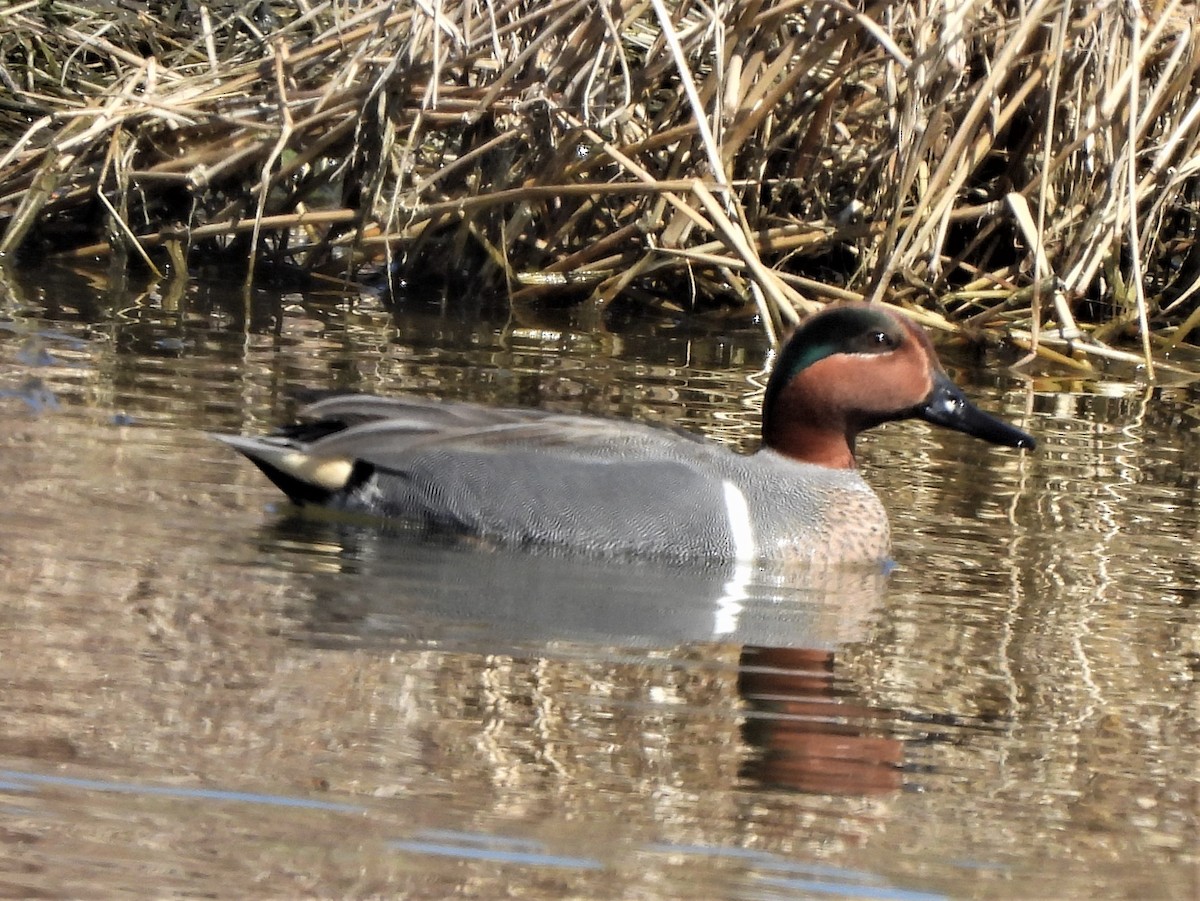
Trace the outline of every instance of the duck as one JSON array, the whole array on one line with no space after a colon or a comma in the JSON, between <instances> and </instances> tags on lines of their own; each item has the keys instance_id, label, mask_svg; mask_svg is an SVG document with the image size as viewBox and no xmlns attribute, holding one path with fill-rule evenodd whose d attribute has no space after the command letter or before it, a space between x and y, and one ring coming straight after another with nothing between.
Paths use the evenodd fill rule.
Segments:
<instances>
[{"instance_id":1,"label":"duck","mask_svg":"<svg viewBox=\"0 0 1200 901\"><path fill-rule=\"evenodd\" d=\"M888 563L891 543L887 512L857 466L854 443L861 432L896 420L917 419L1010 448L1034 450L1035 439L1023 430L978 408L946 374L927 333L905 314L880 304L850 303L826 307L802 322L780 350L763 394L760 449L747 455L699 436L670 428L616 419L401 396L332 393L302 407L295 422L262 437L223 434L213 436L247 457L296 505L443 535L463 536L492 547L537 548L592 555L665 557L680 560L803 564Z\"/></svg>"}]
</instances>

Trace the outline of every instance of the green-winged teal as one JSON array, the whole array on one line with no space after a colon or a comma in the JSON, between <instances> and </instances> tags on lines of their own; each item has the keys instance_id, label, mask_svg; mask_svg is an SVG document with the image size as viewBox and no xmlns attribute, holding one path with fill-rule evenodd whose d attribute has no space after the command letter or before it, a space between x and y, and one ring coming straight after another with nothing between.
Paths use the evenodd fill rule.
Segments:
<instances>
[{"instance_id":1,"label":"green-winged teal","mask_svg":"<svg viewBox=\"0 0 1200 901\"><path fill-rule=\"evenodd\" d=\"M889 523L881 503L856 469L854 446L857 433L890 420L918 418L1001 445L1033 449L1032 436L976 408L944 373L927 335L908 318L877 306L854 304L829 308L806 320L782 349L764 395L762 450L746 456L697 437L647 425L598 418L417 399L348 395L326 397L303 408L301 423L260 438L217 436L252 460L294 503L404 521L434 530L475 536L497 544L547 546L601 554L644 554L696 559L843 562L883 560L889 553Z\"/></svg>"}]
</instances>

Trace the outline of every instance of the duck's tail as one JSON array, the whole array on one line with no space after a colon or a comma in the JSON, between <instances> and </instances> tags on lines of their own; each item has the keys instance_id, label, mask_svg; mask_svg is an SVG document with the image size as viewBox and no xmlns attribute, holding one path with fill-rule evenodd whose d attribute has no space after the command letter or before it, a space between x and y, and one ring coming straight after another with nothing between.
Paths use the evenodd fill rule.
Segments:
<instances>
[{"instance_id":1,"label":"duck's tail","mask_svg":"<svg viewBox=\"0 0 1200 901\"><path fill-rule=\"evenodd\" d=\"M352 481L355 465L352 459L341 457L319 457L309 453L304 444L285 437L254 438L227 434L210 433L211 437L237 450L249 459L296 504L326 504L333 495L346 489Z\"/></svg>"}]
</instances>

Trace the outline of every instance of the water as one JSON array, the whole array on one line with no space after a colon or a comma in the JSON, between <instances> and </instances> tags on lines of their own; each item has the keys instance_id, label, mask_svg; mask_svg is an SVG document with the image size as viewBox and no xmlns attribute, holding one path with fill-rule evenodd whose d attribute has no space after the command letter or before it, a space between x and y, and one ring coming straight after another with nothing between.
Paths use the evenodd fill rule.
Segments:
<instances>
[{"instance_id":1,"label":"water","mask_svg":"<svg viewBox=\"0 0 1200 901\"><path fill-rule=\"evenodd\" d=\"M948 349L950 366L984 406L1025 422L1042 446L1029 456L910 424L887 426L863 442L863 466L891 512L898 566L893 573L849 572L796 585L765 575L478 553L291 517L261 475L204 431L262 431L287 416L291 385L394 391L627 416L682 425L744 449L754 444L763 344L754 329L633 323L615 334L574 327L566 314L451 312L426 305L391 314L374 298L259 293L247 303L234 285L109 285L96 275L48 271L0 281L0 776L0 896L137 895L670 898L1194 898L1198 891L1200 588L1200 388L1178 373L1149 388L1128 372L1089 382L1021 381L990 358L981 367Z\"/></svg>"}]
</instances>

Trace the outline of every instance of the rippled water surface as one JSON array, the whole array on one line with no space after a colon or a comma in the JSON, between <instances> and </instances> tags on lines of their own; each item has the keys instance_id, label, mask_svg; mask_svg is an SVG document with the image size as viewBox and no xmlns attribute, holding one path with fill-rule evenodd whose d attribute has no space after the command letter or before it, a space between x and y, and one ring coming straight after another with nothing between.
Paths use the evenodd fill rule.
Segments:
<instances>
[{"instance_id":1,"label":"rippled water surface","mask_svg":"<svg viewBox=\"0 0 1200 901\"><path fill-rule=\"evenodd\" d=\"M948 347L947 364L983 405L1024 423L1043 443L1026 455L912 424L889 425L863 441L862 464L892 513L897 569L788 580L769 574L481 552L293 517L264 478L205 431L263 431L288 416L292 386L393 392L616 415L680 425L743 449L754 447L765 345L754 329L638 323L604 331L547 311L453 311L426 304L390 311L377 299L316 292L243 296L236 284L109 285L99 276L46 271L0 277L0 862L0 896L189 895L594 898L1194 898L1199 894L1200 726L1200 387L1178 372L1149 387L1130 372L1075 383L1046 372L1031 380Z\"/></svg>"}]
</instances>

